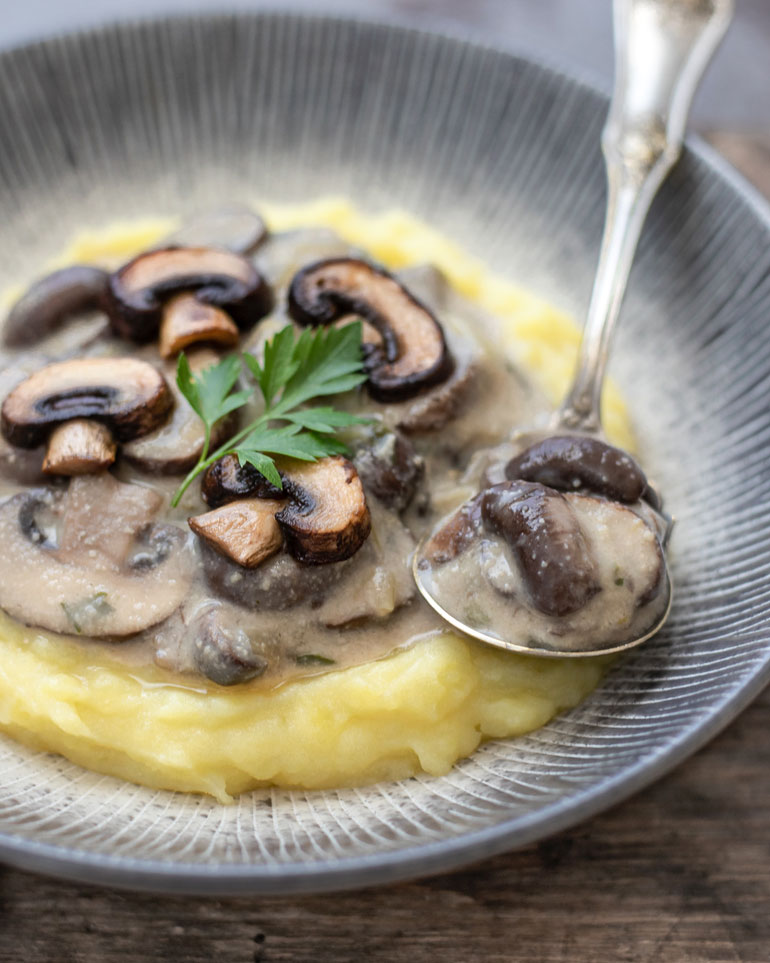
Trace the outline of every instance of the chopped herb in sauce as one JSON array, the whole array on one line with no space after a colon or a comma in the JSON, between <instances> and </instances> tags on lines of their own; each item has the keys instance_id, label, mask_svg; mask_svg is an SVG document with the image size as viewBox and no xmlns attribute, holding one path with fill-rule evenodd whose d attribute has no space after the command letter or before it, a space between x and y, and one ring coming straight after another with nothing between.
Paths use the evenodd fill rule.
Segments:
<instances>
[{"instance_id":1,"label":"chopped herb in sauce","mask_svg":"<svg viewBox=\"0 0 770 963\"><path fill-rule=\"evenodd\" d=\"M311 653L303 653L295 656L295 661L298 666L314 666L331 665L336 664L335 660L319 654Z\"/></svg>"},{"instance_id":2,"label":"chopped herb in sauce","mask_svg":"<svg viewBox=\"0 0 770 963\"><path fill-rule=\"evenodd\" d=\"M62 601L60 604L77 635L83 633L83 623L91 622L95 619L106 616L114 611L113 607L107 600L107 592L101 591L91 596L74 603L69 604Z\"/></svg>"}]
</instances>

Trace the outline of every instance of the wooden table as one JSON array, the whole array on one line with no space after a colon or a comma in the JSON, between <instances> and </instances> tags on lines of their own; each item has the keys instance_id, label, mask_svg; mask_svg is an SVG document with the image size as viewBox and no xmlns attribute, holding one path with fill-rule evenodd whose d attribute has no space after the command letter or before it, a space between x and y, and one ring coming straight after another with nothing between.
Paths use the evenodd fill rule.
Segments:
<instances>
[{"instance_id":1,"label":"wooden table","mask_svg":"<svg viewBox=\"0 0 770 963\"><path fill-rule=\"evenodd\" d=\"M715 741L664 780L619 807L571 831L524 850L495 858L458 873L381 889L301 898L247 898L221 900L129 894L48 880L0 866L0 963L93 963L169 961L232 963L370 963L462 963L507 961L541 963L767 963L770 959L770 689ZM770 138L749 138L720 133L709 138L770 196Z\"/></svg>"}]
</instances>

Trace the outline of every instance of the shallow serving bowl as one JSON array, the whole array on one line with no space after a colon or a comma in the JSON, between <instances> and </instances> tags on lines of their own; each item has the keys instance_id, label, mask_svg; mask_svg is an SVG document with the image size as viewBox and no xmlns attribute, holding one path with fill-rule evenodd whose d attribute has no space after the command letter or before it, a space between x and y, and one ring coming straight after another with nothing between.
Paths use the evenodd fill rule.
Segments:
<instances>
[{"instance_id":1,"label":"shallow serving bowl","mask_svg":"<svg viewBox=\"0 0 770 963\"><path fill-rule=\"evenodd\" d=\"M770 439L770 218L766 206L703 147L689 148L652 210L632 278L614 369L636 417L645 462L678 519L673 547L676 599L670 623L659 636L616 665L603 685L583 705L526 738L487 744L445 776L336 792L261 791L226 807L204 798L154 791L95 774L0 738L0 857L14 864L69 877L136 887L206 892L321 890L391 880L450 867L551 834L616 802L666 772L723 727L770 679L770 475L765 447ZM277 15L172 20L111 29L36 45L0 56L0 287L28 274L77 229L144 214L175 214L220 198L298 200L343 192L364 207L403 206L420 215L500 271L581 317L587 301L603 217L604 179L598 144L607 102L603 95L553 71L499 51L438 36L360 22Z\"/></svg>"}]
</instances>

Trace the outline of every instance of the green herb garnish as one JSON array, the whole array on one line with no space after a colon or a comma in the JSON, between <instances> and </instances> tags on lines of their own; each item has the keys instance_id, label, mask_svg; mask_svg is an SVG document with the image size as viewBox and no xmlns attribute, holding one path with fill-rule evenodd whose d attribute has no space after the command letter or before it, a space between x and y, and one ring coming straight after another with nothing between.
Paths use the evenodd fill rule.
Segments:
<instances>
[{"instance_id":1,"label":"green herb garnish","mask_svg":"<svg viewBox=\"0 0 770 963\"><path fill-rule=\"evenodd\" d=\"M107 600L107 591L100 591L91 596L70 604L63 601L59 604L78 635L83 633L83 623L109 614L114 611L113 607Z\"/></svg>"},{"instance_id":2,"label":"green herb garnish","mask_svg":"<svg viewBox=\"0 0 770 963\"><path fill-rule=\"evenodd\" d=\"M330 665L336 664L335 660L319 654L309 653L305 654L300 654L295 656L295 661L298 666Z\"/></svg>"},{"instance_id":3,"label":"green herb garnish","mask_svg":"<svg viewBox=\"0 0 770 963\"><path fill-rule=\"evenodd\" d=\"M194 375L184 353L180 354L177 371L177 383L181 392L204 423L205 439L201 456L173 497L172 505L176 506L193 479L226 454L236 454L240 464L250 464L272 484L281 489L281 480L273 456L283 456L305 461L314 461L329 455L346 453L347 449L335 436L338 430L367 420L329 406L305 407L314 399L351 390L365 380L361 350L362 326L360 320L338 328L306 330L297 338L291 325L283 328L265 344L263 363L247 352L242 358L232 355ZM254 377L264 400L264 412L214 452L209 454L212 429L218 420L247 404L253 393L249 390L233 391L242 369L242 362Z\"/></svg>"}]
</instances>

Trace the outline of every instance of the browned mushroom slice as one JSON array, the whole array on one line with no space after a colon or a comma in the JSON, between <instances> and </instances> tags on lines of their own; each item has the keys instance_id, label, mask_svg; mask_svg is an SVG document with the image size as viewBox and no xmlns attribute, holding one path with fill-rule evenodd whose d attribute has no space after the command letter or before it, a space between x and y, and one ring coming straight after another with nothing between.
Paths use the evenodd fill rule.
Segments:
<instances>
[{"instance_id":1,"label":"browned mushroom slice","mask_svg":"<svg viewBox=\"0 0 770 963\"><path fill-rule=\"evenodd\" d=\"M575 491L582 488L621 502L631 503L641 499L647 487L647 479L637 463L626 453L598 439L584 436L552 436L532 445L508 462L505 471L507 479L536 482L564 491Z\"/></svg>"},{"instance_id":2,"label":"browned mushroom slice","mask_svg":"<svg viewBox=\"0 0 770 963\"><path fill-rule=\"evenodd\" d=\"M275 516L284 534L289 552L298 560L307 564L325 564L350 558L362 545L370 533L371 522L361 481L353 465L342 456L332 456L307 465L299 463L287 470L285 486L291 501Z\"/></svg>"},{"instance_id":3,"label":"browned mushroom slice","mask_svg":"<svg viewBox=\"0 0 770 963\"><path fill-rule=\"evenodd\" d=\"M162 358L169 359L191 345L200 342L214 343L227 347L233 347L239 343L239 329L224 311L200 302L193 294L181 294L172 298L164 307L159 336L159 352Z\"/></svg>"},{"instance_id":4,"label":"browned mushroom slice","mask_svg":"<svg viewBox=\"0 0 770 963\"><path fill-rule=\"evenodd\" d=\"M199 247L195 248L167 248L142 254L111 275L106 305L114 331L120 336L140 342L150 341L156 336L161 320L164 304L172 295L184 292L194 292L199 302L224 310L241 329L250 326L269 312L273 304L272 290L249 259L218 248Z\"/></svg>"},{"instance_id":5,"label":"browned mushroom slice","mask_svg":"<svg viewBox=\"0 0 770 963\"><path fill-rule=\"evenodd\" d=\"M219 507L235 500L244 498L281 499L286 497L286 492L274 486L249 463L241 465L236 455L228 454L219 459L204 472L201 488L201 495L205 503L213 508Z\"/></svg>"},{"instance_id":6,"label":"browned mushroom slice","mask_svg":"<svg viewBox=\"0 0 770 963\"><path fill-rule=\"evenodd\" d=\"M77 419L57 426L51 434L42 468L46 474L62 475L69 476L94 473L106 469L114 462L116 455L116 444L108 427L98 422L81 419Z\"/></svg>"},{"instance_id":7,"label":"browned mushroom slice","mask_svg":"<svg viewBox=\"0 0 770 963\"><path fill-rule=\"evenodd\" d=\"M266 225L260 216L246 206L235 204L230 204L210 210L198 212L185 219L180 228L167 237L164 246L207 247L223 248L239 255L250 255L264 242L268 235Z\"/></svg>"},{"instance_id":8,"label":"browned mushroom slice","mask_svg":"<svg viewBox=\"0 0 770 963\"><path fill-rule=\"evenodd\" d=\"M205 441L204 425L180 391L175 378L176 363L168 363L163 369L174 400L174 406L170 416L160 427L123 445L122 457L141 471L156 475L171 475L185 473L194 466L202 452ZM205 347L191 349L187 356L191 369L194 374L216 363L220 356L214 351ZM237 413L222 419L213 425L210 443L212 448L219 447L237 428Z\"/></svg>"},{"instance_id":9,"label":"browned mushroom slice","mask_svg":"<svg viewBox=\"0 0 770 963\"><path fill-rule=\"evenodd\" d=\"M295 274L289 289L288 304L290 316L303 325L329 324L348 314L359 314L376 328L382 339L382 346L371 346L366 350L369 392L378 401L399 401L412 397L424 389L447 379L453 370L453 361L447 347L442 328L434 315L390 274L361 260L350 258L334 258L310 264Z\"/></svg>"},{"instance_id":10,"label":"browned mushroom slice","mask_svg":"<svg viewBox=\"0 0 770 963\"><path fill-rule=\"evenodd\" d=\"M565 497L558 492L536 483L520 482L506 482L493 487L481 493L481 513L486 526L505 539L515 556L535 608L548 615L566 616L584 607L601 588L596 565L577 519Z\"/></svg>"},{"instance_id":11,"label":"browned mushroom slice","mask_svg":"<svg viewBox=\"0 0 770 963\"><path fill-rule=\"evenodd\" d=\"M103 307L109 280L107 271L84 265L75 265L54 272L34 282L10 310L3 331L4 343L10 347L20 347L34 343L52 333L58 326L77 314L98 309Z\"/></svg>"},{"instance_id":12,"label":"browned mushroom slice","mask_svg":"<svg viewBox=\"0 0 770 963\"><path fill-rule=\"evenodd\" d=\"M36 372L15 388L6 398L2 407L2 433L9 442L19 447L32 448L42 443L54 427L64 422L82 418L92 419L108 424L119 442L136 437L154 429L165 419L172 405L172 396L164 378L151 364L131 358L88 358L55 363Z\"/></svg>"},{"instance_id":13,"label":"browned mushroom slice","mask_svg":"<svg viewBox=\"0 0 770 963\"><path fill-rule=\"evenodd\" d=\"M204 514L187 519L193 531L223 554L245 568L255 568L263 561L280 550L283 540L281 531L275 517L277 511L282 507L282 503L272 500L247 499L229 503Z\"/></svg>"}]
</instances>

